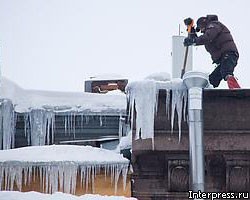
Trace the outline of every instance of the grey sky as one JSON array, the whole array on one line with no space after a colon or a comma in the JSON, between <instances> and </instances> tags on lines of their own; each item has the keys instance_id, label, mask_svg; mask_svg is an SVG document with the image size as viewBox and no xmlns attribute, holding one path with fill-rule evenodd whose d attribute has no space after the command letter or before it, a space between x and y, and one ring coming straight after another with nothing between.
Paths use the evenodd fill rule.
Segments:
<instances>
[{"instance_id":1,"label":"grey sky","mask_svg":"<svg viewBox=\"0 0 250 200\"><path fill-rule=\"evenodd\" d=\"M250 40L249 36L250 0L217 0L203 1L193 0L185 1L147 0L0 0L0 55L1 73L24 88L29 89L55 90L66 91L82 91L84 79L97 74L119 74L132 79L140 79L152 73L159 72L171 72L171 39L172 35L178 34L178 24L181 24L182 31L186 32L182 20L190 15L194 19L207 14L217 14L222 22L231 30L240 53L240 60L235 72L240 84L244 87L250 88L249 73L250 75L249 58ZM203 47L196 48L194 50L194 68L209 71L213 69L209 54L205 52Z\"/></svg>"}]
</instances>

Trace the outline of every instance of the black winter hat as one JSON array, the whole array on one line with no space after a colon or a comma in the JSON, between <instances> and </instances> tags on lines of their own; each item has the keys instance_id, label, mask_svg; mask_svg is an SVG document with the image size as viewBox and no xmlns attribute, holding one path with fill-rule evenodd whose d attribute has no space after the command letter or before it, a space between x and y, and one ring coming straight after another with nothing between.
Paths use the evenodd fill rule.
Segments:
<instances>
[{"instance_id":1,"label":"black winter hat","mask_svg":"<svg viewBox=\"0 0 250 200\"><path fill-rule=\"evenodd\" d=\"M216 15L209 14L211 15L207 15L206 17L209 22L214 21L218 21L218 16Z\"/></svg>"},{"instance_id":2,"label":"black winter hat","mask_svg":"<svg viewBox=\"0 0 250 200\"><path fill-rule=\"evenodd\" d=\"M196 30L198 33L201 29L206 27L207 23L207 17L200 17L197 21L197 26Z\"/></svg>"}]
</instances>

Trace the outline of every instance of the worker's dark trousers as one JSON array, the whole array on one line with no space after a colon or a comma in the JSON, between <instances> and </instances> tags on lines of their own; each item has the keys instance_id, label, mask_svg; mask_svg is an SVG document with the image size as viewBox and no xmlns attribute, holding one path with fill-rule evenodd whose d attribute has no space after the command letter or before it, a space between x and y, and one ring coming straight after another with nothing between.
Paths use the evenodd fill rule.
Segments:
<instances>
[{"instance_id":1,"label":"worker's dark trousers","mask_svg":"<svg viewBox=\"0 0 250 200\"><path fill-rule=\"evenodd\" d=\"M212 83L213 87L218 87L222 79L226 80L225 79L227 75L233 75L234 69L237 64L238 58L238 53L234 52L228 52L223 55L221 59L219 59L218 65L213 72L209 75L209 80L211 85Z\"/></svg>"}]
</instances>

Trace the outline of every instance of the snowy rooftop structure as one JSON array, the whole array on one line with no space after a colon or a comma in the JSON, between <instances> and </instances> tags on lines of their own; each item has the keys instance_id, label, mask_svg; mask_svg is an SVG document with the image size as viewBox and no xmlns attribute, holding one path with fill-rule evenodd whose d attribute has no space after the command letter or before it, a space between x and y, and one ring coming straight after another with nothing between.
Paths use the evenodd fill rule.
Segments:
<instances>
[{"instance_id":1,"label":"snowy rooftop structure","mask_svg":"<svg viewBox=\"0 0 250 200\"><path fill-rule=\"evenodd\" d=\"M125 112L126 106L126 99L125 94L122 93L119 95L114 96L110 95L104 95L78 92L55 92L47 91L25 90L23 89L11 81L3 77L1 80L0 94L0 98L5 99L10 99L15 106L15 112L28 112L33 109L42 109L51 110L55 112L70 112L72 111L88 113L118 113Z\"/></svg>"},{"instance_id":2,"label":"snowy rooftop structure","mask_svg":"<svg viewBox=\"0 0 250 200\"><path fill-rule=\"evenodd\" d=\"M183 113L186 109L185 98L177 98L182 106L183 110L174 106L176 101L173 95L181 93L188 89L177 91L171 89L170 93L162 87L167 84L170 90L172 84L164 82L162 83L153 82L134 83L129 90L131 116L134 117L134 124L132 132L132 163L134 171L132 177L134 180L133 195L139 199L145 199L154 197L161 199L188 199L188 191L192 188L191 183L190 169L192 169L189 156L189 146L191 142L196 142L197 146L201 146L198 142L198 132L193 132L197 137L189 138L190 134L188 124L183 119L179 124L179 113ZM189 94L188 104L193 100L192 108L195 111L187 116L185 113L182 117L186 116L189 123L197 120L199 122L198 127L194 125L195 131L199 131L201 127L204 131L204 146L205 170L204 183L205 191L216 192L242 192L247 191L244 196L249 199L250 184L249 179L250 159L249 155L250 149L249 143L250 139L250 108L249 104L250 100L250 91L246 89L229 90L213 89L204 89L202 94L202 102L198 101L201 97L197 95L196 90L200 95L202 90L197 88ZM201 159L198 153L192 150L191 151L197 159ZM202 123L201 107L203 112L203 126ZM200 167L196 161L195 165ZM181 129L181 139L179 134ZM173 117L177 119L172 121ZM138 91L134 91L137 87Z\"/></svg>"},{"instance_id":3,"label":"snowy rooftop structure","mask_svg":"<svg viewBox=\"0 0 250 200\"><path fill-rule=\"evenodd\" d=\"M124 190L126 186L126 180L129 161L121 156L121 155L107 150L86 146L62 145L53 145L49 146L43 146L27 147L0 151L0 189L7 190L13 190L15 184L18 190L22 191L22 183L30 184L32 180L31 178L35 173L39 173L40 177L40 186L43 192L49 193L53 193L57 191L61 191L74 194L76 189L76 178L78 173L81 177L81 182L83 188L85 185L87 191L89 183L92 183L92 188L94 191L94 182L96 174L103 170L106 175L110 174L111 178L111 183L114 182L114 189L116 193L119 177L121 174L123 178Z\"/></svg>"},{"instance_id":4,"label":"snowy rooftop structure","mask_svg":"<svg viewBox=\"0 0 250 200\"><path fill-rule=\"evenodd\" d=\"M23 137L27 137L27 145L35 145L54 144L55 129L59 129L60 133L64 130L65 136L72 134L75 140L76 127L82 129L89 126L90 116L98 116L98 121L100 125L99 130L104 130L106 135L108 130L107 123L111 124L112 128L111 133L113 139L115 134L118 139L119 119L126 114L126 97L124 93L117 93L113 92L106 94L79 93L65 92L36 91L34 90L25 90L6 78L2 78L0 90L0 122L1 126L0 137L0 149L7 149L15 147L15 137L17 133L17 130L22 132ZM94 139L91 136L83 139ZM118 127L114 128L114 123ZM78 137L79 141L83 137ZM20 125L23 128L20 131ZM21 125L19 122L21 118ZM96 134L98 135L98 130Z\"/></svg>"}]
</instances>

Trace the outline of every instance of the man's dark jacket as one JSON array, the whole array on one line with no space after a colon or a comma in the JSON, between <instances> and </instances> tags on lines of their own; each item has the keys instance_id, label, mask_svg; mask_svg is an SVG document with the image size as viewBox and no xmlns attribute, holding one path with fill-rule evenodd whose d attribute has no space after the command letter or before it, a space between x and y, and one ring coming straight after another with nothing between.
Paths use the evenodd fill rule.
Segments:
<instances>
[{"instance_id":1,"label":"man's dark jacket","mask_svg":"<svg viewBox=\"0 0 250 200\"><path fill-rule=\"evenodd\" d=\"M205 45L206 50L210 53L212 58L213 62L218 63L220 59L225 53L230 52L236 52L238 56L238 51L236 46L233 40L233 38L230 32L227 27L220 22L218 21L212 21L207 23L206 28L204 34L198 37L197 37L195 41L196 45Z\"/></svg>"}]
</instances>

